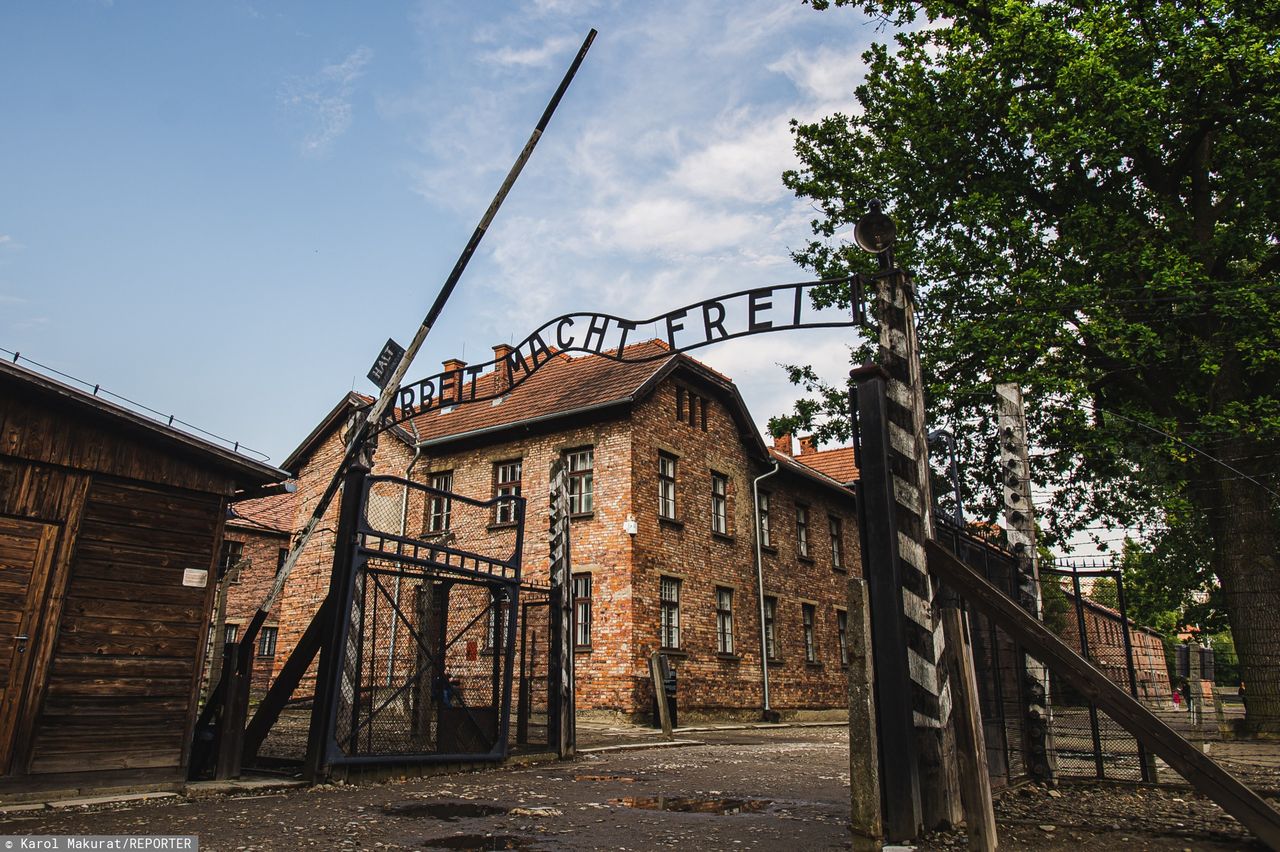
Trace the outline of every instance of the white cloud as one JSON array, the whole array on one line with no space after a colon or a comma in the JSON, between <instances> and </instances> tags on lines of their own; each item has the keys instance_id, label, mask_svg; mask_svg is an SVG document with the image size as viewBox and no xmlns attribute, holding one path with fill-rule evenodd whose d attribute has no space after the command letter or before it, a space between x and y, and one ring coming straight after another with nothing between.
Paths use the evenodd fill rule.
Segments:
<instances>
[{"instance_id":1,"label":"white cloud","mask_svg":"<svg viewBox=\"0 0 1280 852\"><path fill-rule=\"evenodd\" d=\"M533 47L519 49L508 46L483 54L484 59L502 66L542 67L548 65L551 59L560 57L579 42L575 37L563 36L554 36Z\"/></svg>"},{"instance_id":2,"label":"white cloud","mask_svg":"<svg viewBox=\"0 0 1280 852\"><path fill-rule=\"evenodd\" d=\"M767 66L768 70L783 74L812 105L809 112L816 114L824 114L838 108L847 113L854 107L853 91L865 76L865 68L856 50L837 49L824 46L814 50L793 50Z\"/></svg>"},{"instance_id":3,"label":"white cloud","mask_svg":"<svg viewBox=\"0 0 1280 852\"><path fill-rule=\"evenodd\" d=\"M787 193L780 181L782 171L793 166L792 139L785 115L772 115L748 126L734 125L724 130L721 137L687 156L676 166L671 177L675 185L708 198L727 199L759 204L773 202L785 197Z\"/></svg>"},{"instance_id":4,"label":"white cloud","mask_svg":"<svg viewBox=\"0 0 1280 852\"><path fill-rule=\"evenodd\" d=\"M612 208L597 208L588 217L590 232L601 248L632 253L657 252L678 255L701 255L740 244L746 237L761 227L760 217L749 214L717 211L682 198L669 196L642 199Z\"/></svg>"},{"instance_id":5,"label":"white cloud","mask_svg":"<svg viewBox=\"0 0 1280 852\"><path fill-rule=\"evenodd\" d=\"M308 117L313 127L303 138L302 151L309 155L322 155L330 145L350 128L353 120L353 106L354 84L373 57L373 51L365 46L360 46L339 63L325 66L314 76L289 80L281 87L280 100L287 107L297 110Z\"/></svg>"},{"instance_id":6,"label":"white cloud","mask_svg":"<svg viewBox=\"0 0 1280 852\"><path fill-rule=\"evenodd\" d=\"M22 248L22 244L16 241L11 235L5 234L0 234L0 250L14 250Z\"/></svg>"}]
</instances>

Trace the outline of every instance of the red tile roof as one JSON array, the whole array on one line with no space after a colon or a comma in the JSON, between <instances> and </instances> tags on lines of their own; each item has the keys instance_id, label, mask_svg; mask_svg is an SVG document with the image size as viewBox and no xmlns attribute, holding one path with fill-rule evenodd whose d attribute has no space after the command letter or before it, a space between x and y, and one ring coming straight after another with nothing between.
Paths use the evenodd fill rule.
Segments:
<instances>
[{"instance_id":1,"label":"red tile roof","mask_svg":"<svg viewBox=\"0 0 1280 852\"><path fill-rule=\"evenodd\" d=\"M859 476L858 471L854 458L854 450L851 446L806 453L794 457L796 461L806 465L843 484L847 484L857 480Z\"/></svg>"},{"instance_id":2,"label":"red tile roof","mask_svg":"<svg viewBox=\"0 0 1280 852\"><path fill-rule=\"evenodd\" d=\"M296 493L286 493L247 500L231 504L232 517L228 519L228 525L287 534L293 534L295 528L297 511Z\"/></svg>"},{"instance_id":3,"label":"red tile roof","mask_svg":"<svg viewBox=\"0 0 1280 852\"><path fill-rule=\"evenodd\" d=\"M571 356L556 354L513 391L493 401L471 403L429 411L414 418L404 426L425 442L495 429L520 422L631 400L672 361L679 358L665 343L656 340L626 346L624 362L596 355ZM477 396L493 395L500 373L493 371L475 378ZM463 395L471 395L469 382Z\"/></svg>"}]
</instances>

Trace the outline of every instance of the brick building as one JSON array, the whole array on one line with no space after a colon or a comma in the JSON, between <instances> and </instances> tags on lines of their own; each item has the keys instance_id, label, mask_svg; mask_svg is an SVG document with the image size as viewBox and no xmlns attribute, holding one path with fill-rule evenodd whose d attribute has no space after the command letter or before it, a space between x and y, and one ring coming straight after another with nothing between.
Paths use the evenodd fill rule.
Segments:
<instances>
[{"instance_id":1,"label":"brick building","mask_svg":"<svg viewBox=\"0 0 1280 852\"><path fill-rule=\"evenodd\" d=\"M1079 598L1069 589L1063 589L1071 608L1062 635L1063 640L1074 648L1081 648L1079 621L1076 616L1076 610L1081 608L1090 660L1116 684L1127 690L1129 685L1124 638L1124 621L1119 612L1085 596ZM1138 695L1141 700L1154 706L1166 706L1171 702L1172 688L1162 639L1158 633L1129 621L1129 636Z\"/></svg>"},{"instance_id":2,"label":"brick building","mask_svg":"<svg viewBox=\"0 0 1280 852\"><path fill-rule=\"evenodd\" d=\"M646 661L653 650L663 649L677 665L681 711L758 711L762 705L761 602L756 576L753 480L760 478L761 547L771 704L782 713L844 707L847 573L861 571L851 481L856 478L851 449L819 451L806 439L794 456L790 435L769 445L761 439L732 380L657 341L628 346L624 363L605 357L555 355L523 383L494 400L428 411L382 434L373 457L373 473L402 477L480 500L512 492L528 498L524 546L524 577L547 582L548 481L551 464L563 458L571 468L572 539L578 708L635 715L647 712L652 698ZM278 610L277 672L326 593L333 554L336 502L286 584ZM352 393L333 409L282 466L297 477L295 529L341 458L344 426L363 400ZM444 534L450 526L449 506L402 490L371 506L413 536ZM460 384L480 383L478 395L503 390L504 370L478 374L457 360L444 362ZM496 515L485 531L496 550L511 546L513 531ZM500 364L512 350L494 346Z\"/></svg>"},{"instance_id":3,"label":"brick building","mask_svg":"<svg viewBox=\"0 0 1280 852\"><path fill-rule=\"evenodd\" d=\"M294 493L286 493L230 504L219 560L220 584L225 584L225 596L220 592L215 608L212 630L220 623L224 625L223 641L237 641L269 591L277 573L288 553L297 519L297 506ZM277 646L278 621L273 612L258 634L251 689L255 692L263 692L270 683ZM221 653L221 642L211 640L205 666L206 677L215 666L214 656Z\"/></svg>"}]
</instances>

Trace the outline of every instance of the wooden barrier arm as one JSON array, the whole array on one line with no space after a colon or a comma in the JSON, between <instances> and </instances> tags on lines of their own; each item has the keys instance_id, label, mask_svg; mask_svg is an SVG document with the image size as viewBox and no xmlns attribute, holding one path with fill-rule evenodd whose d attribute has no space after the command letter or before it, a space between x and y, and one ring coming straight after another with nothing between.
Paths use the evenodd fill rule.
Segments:
<instances>
[{"instance_id":1,"label":"wooden barrier arm","mask_svg":"<svg viewBox=\"0 0 1280 852\"><path fill-rule=\"evenodd\" d=\"M1009 597L937 542L927 541L926 547L929 569L952 587L976 610L989 618L1053 671L1108 714L1141 743L1161 757L1190 784L1246 826L1269 847L1280 851L1280 812L1186 740L1057 637Z\"/></svg>"}]
</instances>

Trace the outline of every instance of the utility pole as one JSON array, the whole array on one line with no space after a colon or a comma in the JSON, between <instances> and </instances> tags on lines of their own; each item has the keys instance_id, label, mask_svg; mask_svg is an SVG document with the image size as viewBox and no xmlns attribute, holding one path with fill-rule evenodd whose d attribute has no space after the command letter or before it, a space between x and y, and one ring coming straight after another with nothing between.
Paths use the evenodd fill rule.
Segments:
<instances>
[{"instance_id":1,"label":"utility pole","mask_svg":"<svg viewBox=\"0 0 1280 852\"><path fill-rule=\"evenodd\" d=\"M1006 534L1010 548L1017 560L1016 588L1019 604L1036 619L1043 621L1043 607L1039 576L1037 539L1031 486L1026 418L1021 389L1016 383L1000 383L996 388ZM1024 742L1027 764L1033 776L1043 782L1052 783L1056 769L1049 729L1050 710L1048 672L1044 665L1028 655L1023 655L1023 675L1019 678L1025 711Z\"/></svg>"}]
</instances>

